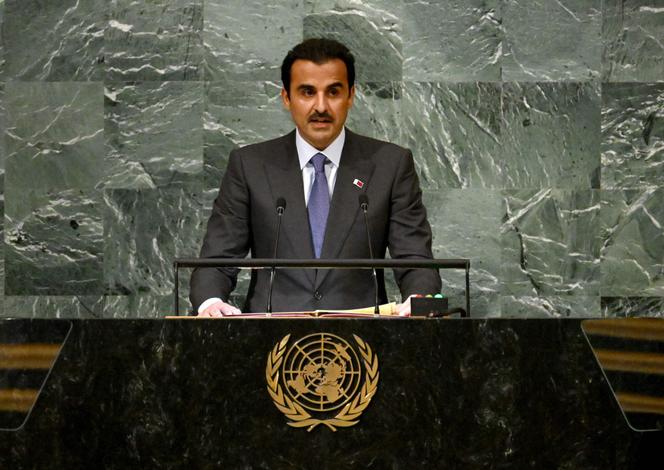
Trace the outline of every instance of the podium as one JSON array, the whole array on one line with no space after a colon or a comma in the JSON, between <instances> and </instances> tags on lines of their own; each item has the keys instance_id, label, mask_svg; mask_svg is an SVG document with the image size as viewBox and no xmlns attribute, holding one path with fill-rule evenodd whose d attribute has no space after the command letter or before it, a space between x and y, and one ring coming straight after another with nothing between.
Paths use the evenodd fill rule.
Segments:
<instances>
[{"instance_id":1,"label":"podium","mask_svg":"<svg viewBox=\"0 0 664 470\"><path fill-rule=\"evenodd\" d=\"M34 405L18 430L0 430L0 468L130 468L147 467L304 468L643 468L643 456L661 444L661 434L636 433L628 427L582 332L580 320L422 319L320 319L298 320L256 319L184 320L1 320L0 330L46 331L66 328L66 338ZM361 361L368 345L379 372L371 399L352 426L292 427L291 420L276 404L268 380L275 375L274 353L287 337L286 351L299 339L323 334L345 340L357 353Z\"/></svg>"}]
</instances>

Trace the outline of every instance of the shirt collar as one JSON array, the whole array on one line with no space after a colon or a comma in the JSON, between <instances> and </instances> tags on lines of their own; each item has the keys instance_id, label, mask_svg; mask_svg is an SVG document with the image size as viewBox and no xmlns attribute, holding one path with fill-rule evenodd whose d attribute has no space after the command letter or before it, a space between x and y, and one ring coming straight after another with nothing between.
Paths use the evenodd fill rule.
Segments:
<instances>
[{"instance_id":1,"label":"shirt collar","mask_svg":"<svg viewBox=\"0 0 664 470\"><path fill-rule=\"evenodd\" d=\"M342 127L341 132L329 146L323 150L318 150L310 144L302 137L297 128L296 129L296 144L300 166L302 170L312 157L319 152L324 154L335 166L339 167L341 155L345 141L345 127Z\"/></svg>"}]
</instances>

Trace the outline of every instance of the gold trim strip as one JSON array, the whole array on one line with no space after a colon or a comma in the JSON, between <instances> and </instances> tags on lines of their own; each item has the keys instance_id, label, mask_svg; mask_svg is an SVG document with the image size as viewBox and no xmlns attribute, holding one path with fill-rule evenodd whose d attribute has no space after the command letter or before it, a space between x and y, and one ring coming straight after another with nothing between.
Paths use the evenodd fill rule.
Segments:
<instances>
[{"instance_id":1,"label":"gold trim strip","mask_svg":"<svg viewBox=\"0 0 664 470\"><path fill-rule=\"evenodd\" d=\"M658 414L664 414L664 398L642 395L631 393L617 392L616 396L620 404L624 411L629 412L649 413Z\"/></svg>"},{"instance_id":2,"label":"gold trim strip","mask_svg":"<svg viewBox=\"0 0 664 470\"><path fill-rule=\"evenodd\" d=\"M28 412L38 396L39 391L34 389L0 389L0 411Z\"/></svg>"},{"instance_id":3,"label":"gold trim strip","mask_svg":"<svg viewBox=\"0 0 664 470\"><path fill-rule=\"evenodd\" d=\"M627 351L621 351L597 349L595 352L600 363L604 369L616 371L635 372L650 374L657 374L664 375L664 354Z\"/></svg>"},{"instance_id":4,"label":"gold trim strip","mask_svg":"<svg viewBox=\"0 0 664 470\"><path fill-rule=\"evenodd\" d=\"M629 319L616 319L586 320L582 322L582 327L586 334L634 339L657 341L664 341L664 320L655 318L631 318Z\"/></svg>"},{"instance_id":5,"label":"gold trim strip","mask_svg":"<svg viewBox=\"0 0 664 470\"><path fill-rule=\"evenodd\" d=\"M39 343L26 343L22 344L0 344L0 370L5 369L49 369L53 363L57 355L60 348L60 344Z\"/></svg>"}]
</instances>

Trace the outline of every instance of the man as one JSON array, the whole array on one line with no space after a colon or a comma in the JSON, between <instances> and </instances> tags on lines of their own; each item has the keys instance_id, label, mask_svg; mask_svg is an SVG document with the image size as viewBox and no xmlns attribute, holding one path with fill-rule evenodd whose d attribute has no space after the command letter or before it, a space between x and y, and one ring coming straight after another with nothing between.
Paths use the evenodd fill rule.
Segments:
<instances>
[{"instance_id":1,"label":"man","mask_svg":"<svg viewBox=\"0 0 664 470\"><path fill-rule=\"evenodd\" d=\"M282 65L282 101L289 111L297 129L286 136L233 151L209 220L200 257L244 258L249 251L255 259L273 257L277 216L276 203L281 198L286 201L278 257L291 259L330 258L350 259L370 258L365 224L358 199L364 193L369 201L368 213L375 257L383 258L388 248L392 258L431 258L431 234L411 153L401 147L355 134L343 127L355 96L355 77L354 58L344 45L329 39L309 39L289 51ZM272 303L274 311L293 311L366 307L374 303L374 286L371 270L300 270L282 269L275 275ZM194 269L191 280L191 302L199 316L236 315L240 310L226 302L236 283L237 269ZM394 271L402 296L438 293L441 283L437 271L408 269ZM267 269L253 272L244 311L265 311L269 281ZM379 271L379 300L387 302L382 271ZM400 314L408 314L410 308L408 300L400 306Z\"/></svg>"}]
</instances>

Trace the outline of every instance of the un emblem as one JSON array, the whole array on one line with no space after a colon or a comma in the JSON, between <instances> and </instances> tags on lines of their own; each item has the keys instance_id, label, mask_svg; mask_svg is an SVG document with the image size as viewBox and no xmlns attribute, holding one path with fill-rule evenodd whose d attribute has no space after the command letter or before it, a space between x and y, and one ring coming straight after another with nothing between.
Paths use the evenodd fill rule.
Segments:
<instances>
[{"instance_id":1,"label":"un emblem","mask_svg":"<svg viewBox=\"0 0 664 470\"><path fill-rule=\"evenodd\" d=\"M377 390L379 377L378 360L367 343L357 336L353 335L359 351L359 356L351 344L341 337L327 333L315 333L299 339L288 348L289 334L276 344L268 356L266 371L267 389L276 407L289 419L288 424L294 427L307 428L309 432L321 423L334 431L339 427L349 427L358 423L360 416L369 404Z\"/></svg>"}]
</instances>

